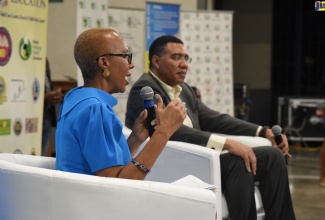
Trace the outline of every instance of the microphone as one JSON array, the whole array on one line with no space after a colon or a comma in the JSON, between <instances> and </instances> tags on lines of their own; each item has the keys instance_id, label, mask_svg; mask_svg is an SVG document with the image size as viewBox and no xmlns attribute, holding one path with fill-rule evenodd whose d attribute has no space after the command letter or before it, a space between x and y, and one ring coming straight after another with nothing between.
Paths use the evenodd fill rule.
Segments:
<instances>
[{"instance_id":1,"label":"microphone","mask_svg":"<svg viewBox=\"0 0 325 220\"><path fill-rule=\"evenodd\" d=\"M272 128L272 133L273 131L275 141L278 146L282 141L282 135L281 137L282 128L278 125L274 125Z\"/></svg>"},{"instance_id":2,"label":"microphone","mask_svg":"<svg viewBox=\"0 0 325 220\"><path fill-rule=\"evenodd\" d=\"M272 128L272 133L274 134L274 138L277 145L278 145L282 142L282 138L281 134L282 132L282 128L278 125L274 125ZM284 160L285 158L285 163L288 164L287 158L285 155Z\"/></svg>"},{"instance_id":3,"label":"microphone","mask_svg":"<svg viewBox=\"0 0 325 220\"><path fill-rule=\"evenodd\" d=\"M151 87L147 86L146 86L142 88L140 92L140 95L144 103L144 108L147 110L148 114L146 119L147 125L147 127L149 131L149 136L151 137L155 131L154 126L151 125L151 121L155 119L156 117L154 106L154 102L153 98L154 96L154 92Z\"/></svg>"}]
</instances>

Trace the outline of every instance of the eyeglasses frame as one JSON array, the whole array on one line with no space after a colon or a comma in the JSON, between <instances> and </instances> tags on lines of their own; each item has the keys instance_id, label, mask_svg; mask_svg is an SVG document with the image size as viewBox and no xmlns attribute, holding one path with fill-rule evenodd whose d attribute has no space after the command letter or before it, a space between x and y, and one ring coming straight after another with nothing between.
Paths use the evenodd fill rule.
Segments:
<instances>
[{"instance_id":1,"label":"eyeglasses frame","mask_svg":"<svg viewBox=\"0 0 325 220\"><path fill-rule=\"evenodd\" d=\"M108 56L118 56L124 58L125 58L126 55L127 57L127 61L130 66L132 62L132 53L118 53L120 54L106 53L108 54L104 54L100 56L97 58L96 59L97 62L101 57Z\"/></svg>"}]
</instances>

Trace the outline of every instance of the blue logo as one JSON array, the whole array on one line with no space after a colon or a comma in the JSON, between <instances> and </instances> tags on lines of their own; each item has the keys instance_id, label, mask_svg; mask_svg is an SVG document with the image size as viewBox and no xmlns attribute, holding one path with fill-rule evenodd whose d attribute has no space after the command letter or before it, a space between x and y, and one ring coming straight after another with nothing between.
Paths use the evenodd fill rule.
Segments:
<instances>
[{"instance_id":1,"label":"blue logo","mask_svg":"<svg viewBox=\"0 0 325 220\"><path fill-rule=\"evenodd\" d=\"M315 11L325 11L325 1L315 1Z\"/></svg>"}]
</instances>

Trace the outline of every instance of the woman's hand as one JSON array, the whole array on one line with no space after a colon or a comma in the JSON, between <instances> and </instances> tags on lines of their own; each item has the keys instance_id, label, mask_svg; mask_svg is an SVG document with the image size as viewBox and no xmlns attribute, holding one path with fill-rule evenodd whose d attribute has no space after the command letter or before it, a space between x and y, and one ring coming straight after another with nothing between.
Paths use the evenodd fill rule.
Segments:
<instances>
[{"instance_id":1,"label":"woman's hand","mask_svg":"<svg viewBox=\"0 0 325 220\"><path fill-rule=\"evenodd\" d=\"M147 128L146 125L146 120L148 113L146 109L145 110L141 112L138 118L136 119L132 129L132 133L138 140L138 141L142 143L144 141L149 137L149 133Z\"/></svg>"},{"instance_id":2,"label":"woman's hand","mask_svg":"<svg viewBox=\"0 0 325 220\"><path fill-rule=\"evenodd\" d=\"M172 100L163 110L163 102L160 96L158 96L158 101L156 106L155 104L156 114L156 118L157 119L153 120L153 126L154 124L156 130L160 129L164 132L170 137L183 123L183 122L186 117L187 113L186 109L185 104L178 99L176 99Z\"/></svg>"}]
</instances>

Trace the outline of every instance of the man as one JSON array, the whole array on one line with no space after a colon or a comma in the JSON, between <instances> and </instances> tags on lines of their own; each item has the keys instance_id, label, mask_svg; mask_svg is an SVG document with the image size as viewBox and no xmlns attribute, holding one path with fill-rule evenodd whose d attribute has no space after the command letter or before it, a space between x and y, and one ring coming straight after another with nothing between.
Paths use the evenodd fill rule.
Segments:
<instances>
[{"instance_id":1,"label":"man","mask_svg":"<svg viewBox=\"0 0 325 220\"><path fill-rule=\"evenodd\" d=\"M231 220L246 219L252 220L257 218L254 194L254 181L259 181L260 190L266 215L266 219L287 220L295 219L289 187L286 164L283 156L290 157L286 135L282 135L282 142L277 147L269 146L254 148L254 149L237 142L215 134L219 133L235 135L255 136L257 135L268 138L276 146L273 133L269 128L259 126L230 116L226 114L222 114L211 109L197 99L194 92L188 84L184 83L188 67L188 64L191 60L184 48L183 42L179 39L173 36L163 36L156 39L152 44L149 51L150 71L148 74L143 74L133 86L130 92L128 99L125 125L130 128L133 124L136 117L143 109L143 102L139 94L141 89L145 86L150 86L154 91L162 97L165 105L175 98L179 98L181 101L186 103L187 111L187 117L184 121L183 125L172 135L171 140L180 141L197 144L220 151L224 149L230 152L220 156L222 189L225 195Z\"/></svg>"}]
</instances>

